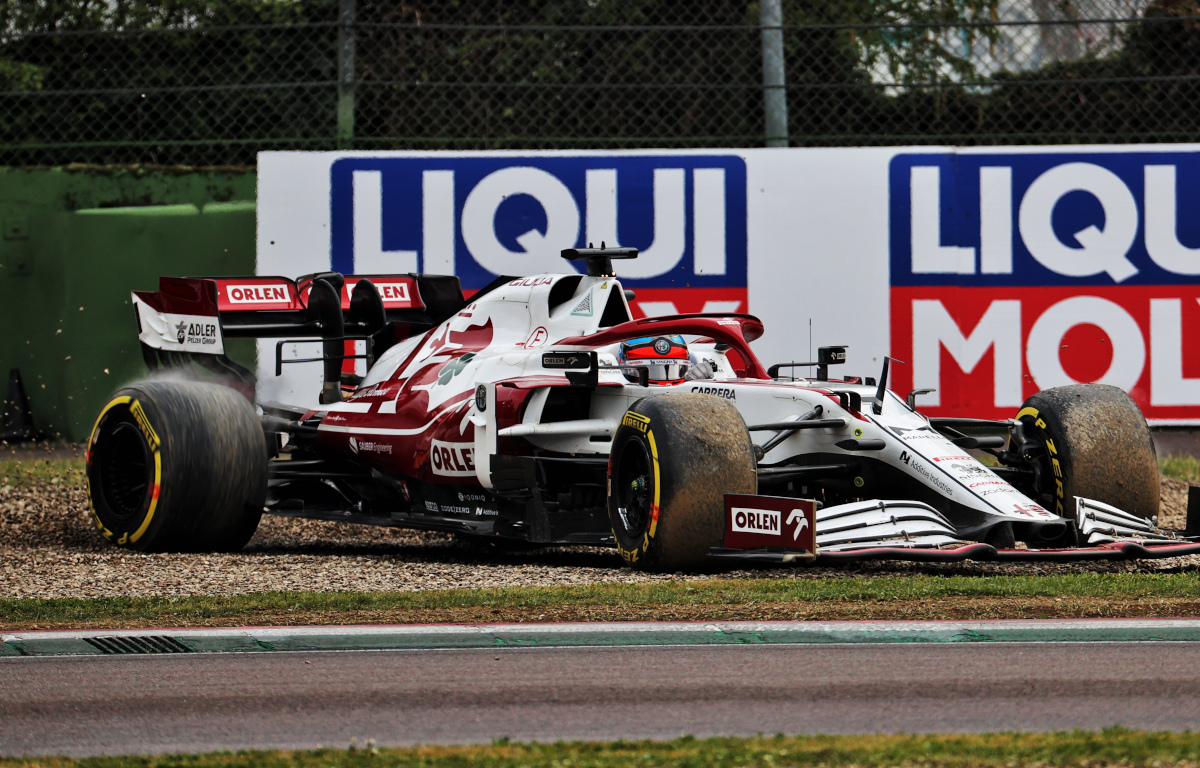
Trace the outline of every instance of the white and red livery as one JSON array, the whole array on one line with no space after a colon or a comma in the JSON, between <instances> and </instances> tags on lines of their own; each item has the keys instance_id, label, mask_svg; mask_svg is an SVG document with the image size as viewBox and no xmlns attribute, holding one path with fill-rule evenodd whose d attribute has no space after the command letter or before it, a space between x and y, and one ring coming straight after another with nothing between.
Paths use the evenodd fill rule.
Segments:
<instances>
[{"instance_id":1,"label":"white and red livery","mask_svg":"<svg viewBox=\"0 0 1200 768\"><path fill-rule=\"evenodd\" d=\"M903 399L887 389L888 360L879 378L829 376L829 367L844 362L844 347L823 347L818 361L764 366L750 348L763 326L751 315L686 315L636 319L610 260L636 257L634 249L572 249L563 256L586 263L586 272L504 277L465 299L455 278L420 275L164 279L157 293L134 292L141 340L151 369L187 369L251 394L254 376L224 356L225 338L277 337L277 372L290 342L322 340L324 373L320 408L255 403L270 442L264 512L446 531L483 539L615 545L632 566L663 570L697 567L715 557L826 561L869 557L1054 559L1167 556L1197 550L1197 544L1157 527L1157 468L1138 452L1154 451L1139 411L1124 394L1091 385L1039 393L1008 421L926 418L917 408L918 391ZM664 385L618 355L622 341L682 337L698 376ZM1091 421L1114 408L1125 422L1109 424L1125 437L1122 446L1094 447L1083 436ZM98 454L107 444L101 416L89 456L94 508L107 483ZM368 363L364 377L347 374L355 341ZM101 531L116 531L117 513L95 508Z\"/></svg>"}]
</instances>

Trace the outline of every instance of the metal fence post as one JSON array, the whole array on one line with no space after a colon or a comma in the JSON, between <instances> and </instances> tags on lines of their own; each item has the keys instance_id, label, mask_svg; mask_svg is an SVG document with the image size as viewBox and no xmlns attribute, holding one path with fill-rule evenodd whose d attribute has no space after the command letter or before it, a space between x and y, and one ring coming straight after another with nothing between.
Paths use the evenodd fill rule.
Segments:
<instances>
[{"instance_id":1,"label":"metal fence post","mask_svg":"<svg viewBox=\"0 0 1200 768\"><path fill-rule=\"evenodd\" d=\"M785 82L785 67L781 0L761 0L760 5L761 14L765 129L766 147L788 147L787 96Z\"/></svg>"},{"instance_id":2,"label":"metal fence post","mask_svg":"<svg viewBox=\"0 0 1200 768\"><path fill-rule=\"evenodd\" d=\"M338 43L338 90L337 113L337 145L339 149L353 149L355 109L355 31L354 27L355 7L355 0L340 0Z\"/></svg>"}]
</instances>

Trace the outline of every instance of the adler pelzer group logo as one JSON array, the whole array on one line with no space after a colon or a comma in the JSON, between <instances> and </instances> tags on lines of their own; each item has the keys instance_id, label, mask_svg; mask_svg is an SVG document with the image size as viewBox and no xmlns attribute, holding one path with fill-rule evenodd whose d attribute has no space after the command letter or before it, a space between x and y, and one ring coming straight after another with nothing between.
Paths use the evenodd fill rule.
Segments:
<instances>
[{"instance_id":1,"label":"adler pelzer group logo","mask_svg":"<svg viewBox=\"0 0 1200 768\"><path fill-rule=\"evenodd\" d=\"M901 154L892 159L889 171L891 350L910 365L896 368L896 389L937 388L919 402L932 415L970 414L1009 418L1027 395L1052 386L1098 381L1128 390L1149 419L1167 422L1200 416L1200 152L1124 151L1118 152Z\"/></svg>"}]
</instances>

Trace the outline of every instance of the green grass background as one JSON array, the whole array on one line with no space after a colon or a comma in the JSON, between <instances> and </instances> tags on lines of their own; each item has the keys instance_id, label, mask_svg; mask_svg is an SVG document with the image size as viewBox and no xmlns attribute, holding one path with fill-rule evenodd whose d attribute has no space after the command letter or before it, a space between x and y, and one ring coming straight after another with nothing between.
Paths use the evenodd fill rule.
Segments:
<instances>
[{"instance_id":1,"label":"green grass background","mask_svg":"<svg viewBox=\"0 0 1200 768\"><path fill-rule=\"evenodd\" d=\"M1200 735L1189 733L1148 733L1112 728L1103 731L1037 734L822 736L695 739L688 737L662 742L639 741L604 743L513 744L503 740L476 747L377 748L368 743L345 749L325 749L290 752L246 752L142 757L0 759L0 768L261 768L622 768L658 766L677 768L781 768L785 766L908 766L929 768L1047 766L1145 766L1154 768L1200 765Z\"/></svg>"}]
</instances>

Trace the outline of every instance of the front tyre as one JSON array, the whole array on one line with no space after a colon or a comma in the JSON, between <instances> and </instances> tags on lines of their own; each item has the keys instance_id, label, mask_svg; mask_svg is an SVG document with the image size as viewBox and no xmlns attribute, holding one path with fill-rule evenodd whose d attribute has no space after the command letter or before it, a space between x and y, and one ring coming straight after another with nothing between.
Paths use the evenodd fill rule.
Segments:
<instances>
[{"instance_id":1,"label":"front tyre","mask_svg":"<svg viewBox=\"0 0 1200 768\"><path fill-rule=\"evenodd\" d=\"M1099 384L1084 384L1051 388L1027 398L1017 416L1024 426L1026 441L1032 441L1038 469L1037 493L1048 508L1060 516L1074 517L1074 496L1093 499L1146 519L1156 516L1159 510L1160 480L1155 448L1144 415L1126 392L1117 387Z\"/></svg>"},{"instance_id":2,"label":"front tyre","mask_svg":"<svg viewBox=\"0 0 1200 768\"><path fill-rule=\"evenodd\" d=\"M91 516L101 535L118 546L144 551L232 551L242 548L254 532L261 516L267 488L267 455L262 429L252 404L234 390L213 383L153 381L135 384L118 391L101 411L89 441L86 470Z\"/></svg>"},{"instance_id":3,"label":"front tyre","mask_svg":"<svg viewBox=\"0 0 1200 768\"><path fill-rule=\"evenodd\" d=\"M699 569L707 564L708 549L719 544L724 531L724 494L755 494L758 487L750 437L736 406L719 397L686 393L670 393L637 400L625 414L614 436L608 467L608 511L615 541L623 559L637 570L664 572Z\"/></svg>"}]
</instances>

